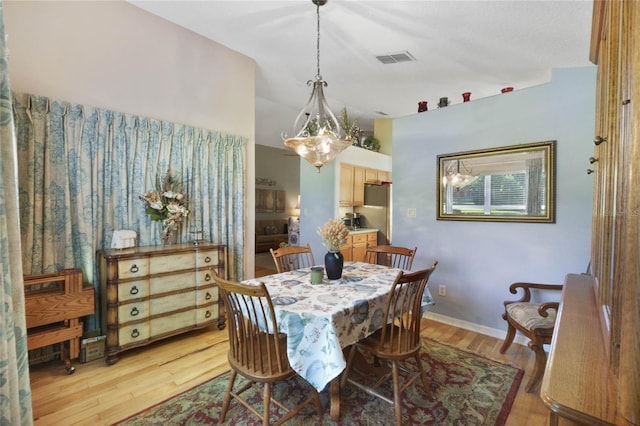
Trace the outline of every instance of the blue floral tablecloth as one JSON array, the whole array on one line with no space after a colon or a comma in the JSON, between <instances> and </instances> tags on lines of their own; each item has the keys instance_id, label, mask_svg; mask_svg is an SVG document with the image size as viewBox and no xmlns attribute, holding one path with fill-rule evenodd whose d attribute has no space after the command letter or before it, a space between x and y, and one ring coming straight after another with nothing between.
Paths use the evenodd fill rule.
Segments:
<instances>
[{"instance_id":1,"label":"blue floral tablecloth","mask_svg":"<svg viewBox=\"0 0 640 426\"><path fill-rule=\"evenodd\" d=\"M383 315L388 293L393 283L401 270L378 265L358 262L345 262L341 280L328 281L325 276L322 284L310 284L310 268L262 277L244 281L247 284L264 282L271 296L280 330L287 334L288 350L288 358L293 369L317 389L321 390L344 370L346 363L342 350L372 333L383 326ZM433 303L429 292L425 289L424 307Z\"/></svg>"}]
</instances>

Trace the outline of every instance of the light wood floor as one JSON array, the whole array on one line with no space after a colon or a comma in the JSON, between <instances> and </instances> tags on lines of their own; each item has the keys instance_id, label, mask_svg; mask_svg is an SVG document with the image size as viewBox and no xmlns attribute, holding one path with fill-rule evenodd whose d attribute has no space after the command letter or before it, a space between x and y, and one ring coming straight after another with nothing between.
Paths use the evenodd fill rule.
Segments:
<instances>
[{"instance_id":1,"label":"light wood floor","mask_svg":"<svg viewBox=\"0 0 640 426\"><path fill-rule=\"evenodd\" d=\"M164 340L143 348L134 349L123 353L120 362L108 367L102 358L85 364L74 363L77 371L68 376L61 361L54 361L32 367L30 376L35 425L109 425L156 404L208 380L228 370L227 356L228 344L227 331L211 327ZM490 358L513 364L525 370L525 376L506 424L517 426L538 426L548 424L548 411L537 394L528 394L523 389L534 363L533 353L525 346L515 344L503 355L499 353L501 340L434 321L424 320L423 335L484 355ZM261 271L256 270L256 277L274 272L267 269Z\"/></svg>"},{"instance_id":2,"label":"light wood floor","mask_svg":"<svg viewBox=\"0 0 640 426\"><path fill-rule=\"evenodd\" d=\"M226 357L228 347L226 330L220 331L213 327L154 343L147 347L124 352L120 361L110 367L101 359L84 364L75 363L76 372L68 376L60 360L31 367L31 383L35 425L108 425L125 418L145 408L156 404L220 374L228 369ZM499 354L500 340L433 321L424 320L424 335L471 351L483 353L489 357L511 363L525 369L525 376L508 419L507 425L522 426L538 426L548 424L548 412L538 396L524 392L524 384L533 365L533 356L528 348L515 343L505 355Z\"/></svg>"}]
</instances>

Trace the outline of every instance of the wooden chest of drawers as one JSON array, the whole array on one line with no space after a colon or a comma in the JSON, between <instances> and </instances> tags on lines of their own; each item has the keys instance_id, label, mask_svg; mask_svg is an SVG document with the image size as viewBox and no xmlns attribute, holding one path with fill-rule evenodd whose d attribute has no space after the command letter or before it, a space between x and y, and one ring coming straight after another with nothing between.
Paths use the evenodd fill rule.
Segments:
<instances>
[{"instance_id":1,"label":"wooden chest of drawers","mask_svg":"<svg viewBox=\"0 0 640 426\"><path fill-rule=\"evenodd\" d=\"M118 361L120 352L194 329L208 326L216 322L220 329L224 328L224 319L219 314L218 289L212 276L213 272L225 278L226 246L213 244L179 244L170 246L159 246L139 247L121 250L109 250L99 251L102 309L102 326L106 333L106 362L111 365Z\"/></svg>"}]
</instances>

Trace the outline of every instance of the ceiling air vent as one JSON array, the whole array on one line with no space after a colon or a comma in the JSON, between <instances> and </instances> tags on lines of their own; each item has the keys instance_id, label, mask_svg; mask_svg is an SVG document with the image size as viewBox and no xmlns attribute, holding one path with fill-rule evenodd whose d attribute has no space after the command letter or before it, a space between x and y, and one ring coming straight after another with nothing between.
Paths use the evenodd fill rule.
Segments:
<instances>
[{"instance_id":1,"label":"ceiling air vent","mask_svg":"<svg viewBox=\"0 0 640 426\"><path fill-rule=\"evenodd\" d=\"M385 55L375 56L382 64L390 64L395 63L415 61L415 58L407 51L402 52Z\"/></svg>"}]
</instances>

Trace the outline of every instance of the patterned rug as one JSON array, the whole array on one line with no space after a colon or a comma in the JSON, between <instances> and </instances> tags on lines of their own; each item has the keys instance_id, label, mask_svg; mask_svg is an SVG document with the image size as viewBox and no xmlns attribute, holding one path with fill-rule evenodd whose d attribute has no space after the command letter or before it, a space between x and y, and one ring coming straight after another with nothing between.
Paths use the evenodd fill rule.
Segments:
<instances>
[{"instance_id":1,"label":"patterned rug","mask_svg":"<svg viewBox=\"0 0 640 426\"><path fill-rule=\"evenodd\" d=\"M410 386L403 395L403 425L504 425L523 377L523 371L515 367L508 365L428 339L424 339L421 357L426 371L432 382L432 397L427 397L419 384ZM225 373L190 390L135 415L117 424L130 426L137 425L260 425L258 418L232 399L224 424L218 421L229 374ZM286 425L389 425L395 423L393 408L385 402L369 395L349 383L341 391L341 414L339 422L331 422L330 417L328 386L320 395L324 411L319 416L312 403ZM297 399L306 394L307 387L297 377L290 380L286 386L274 388L274 396L294 405ZM250 389L245 395L252 392L253 406L261 410L261 394ZM274 406L272 419L283 415ZM388 386L388 395L392 395L391 386Z\"/></svg>"}]
</instances>

